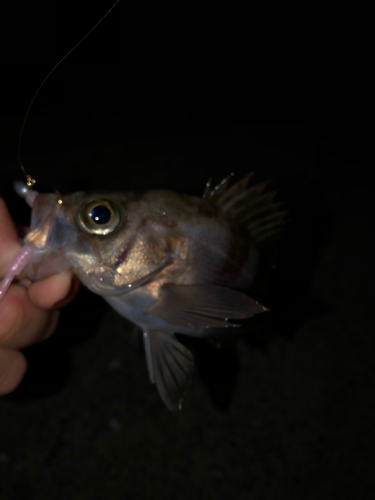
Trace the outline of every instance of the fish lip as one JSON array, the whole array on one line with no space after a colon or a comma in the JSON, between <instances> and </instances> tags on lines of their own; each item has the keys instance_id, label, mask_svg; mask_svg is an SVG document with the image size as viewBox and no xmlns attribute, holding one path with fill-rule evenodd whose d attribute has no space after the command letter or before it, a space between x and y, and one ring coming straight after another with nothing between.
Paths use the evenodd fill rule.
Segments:
<instances>
[{"instance_id":1,"label":"fish lip","mask_svg":"<svg viewBox=\"0 0 375 500\"><path fill-rule=\"evenodd\" d=\"M49 209L41 218L40 222L27 233L24 239L24 243L29 246L36 249L41 250L46 249L49 243L52 234L56 226L56 212L55 207L49 207Z\"/></svg>"}]
</instances>

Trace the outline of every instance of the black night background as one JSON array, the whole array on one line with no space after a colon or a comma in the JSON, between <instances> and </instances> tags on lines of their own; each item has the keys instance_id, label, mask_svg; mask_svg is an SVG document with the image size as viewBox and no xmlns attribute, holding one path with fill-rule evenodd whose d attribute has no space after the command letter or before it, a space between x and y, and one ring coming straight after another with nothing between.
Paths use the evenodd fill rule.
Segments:
<instances>
[{"instance_id":1,"label":"black night background","mask_svg":"<svg viewBox=\"0 0 375 500\"><path fill-rule=\"evenodd\" d=\"M290 212L289 223L270 280L266 300L271 312L258 320L247 320L239 333L223 340L220 350L214 342L198 341L194 345L197 369L181 413L172 415L164 406L155 387L149 384L142 344L131 336L132 324L115 313L101 298L81 288L77 299L63 310L58 329L48 341L25 349L29 364L27 375L16 392L0 399L0 500L89 499L230 499L240 500L297 499L368 499L374 494L375 343L374 288L374 201L372 133L369 126L349 120L262 121L262 114L225 112L221 102L205 111L159 111L163 109L190 109L190 88L171 53L155 50L150 38L146 58L141 48L149 25L140 23L138 36L126 37L133 23L123 2L54 73L37 97L28 117L22 144L22 157L26 170L37 179L39 189L66 192L95 189L134 190L164 188L200 196L210 175L217 182L234 170L237 179L254 170L256 183L269 179ZM0 114L0 191L17 223L28 224L29 208L13 192L12 181L23 178L17 163L17 141L22 120L33 93L54 64L92 27L112 2L68 2L65 7L50 3L46 10L31 3L21 15L22 27L11 26L7 45L2 46ZM203 95L194 109L205 109ZM193 88L196 93L201 75L197 73ZM167 102L175 94L179 100Z\"/></svg>"}]
</instances>

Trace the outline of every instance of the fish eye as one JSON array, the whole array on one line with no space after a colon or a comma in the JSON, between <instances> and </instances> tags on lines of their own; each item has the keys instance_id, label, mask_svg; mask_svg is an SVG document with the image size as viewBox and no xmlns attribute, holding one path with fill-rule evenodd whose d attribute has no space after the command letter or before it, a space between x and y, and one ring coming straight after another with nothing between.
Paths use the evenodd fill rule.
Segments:
<instances>
[{"instance_id":1,"label":"fish eye","mask_svg":"<svg viewBox=\"0 0 375 500\"><path fill-rule=\"evenodd\" d=\"M91 234L104 235L108 234L116 229L120 221L120 212L117 206L111 201L100 199L98 200L91 201L81 207L78 212L76 220L80 229L87 233Z\"/></svg>"}]
</instances>

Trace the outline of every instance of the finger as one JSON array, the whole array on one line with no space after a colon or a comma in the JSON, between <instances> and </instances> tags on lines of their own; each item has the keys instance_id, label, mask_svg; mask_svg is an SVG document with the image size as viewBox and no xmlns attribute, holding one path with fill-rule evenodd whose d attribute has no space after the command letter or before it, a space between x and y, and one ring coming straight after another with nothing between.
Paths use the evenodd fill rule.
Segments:
<instances>
[{"instance_id":1,"label":"finger","mask_svg":"<svg viewBox=\"0 0 375 500\"><path fill-rule=\"evenodd\" d=\"M60 301L54 304L54 305L53 309L65 307L68 304L74 299L80 289L81 283L78 278L74 275L73 276L71 287L66 297Z\"/></svg>"},{"instance_id":2,"label":"finger","mask_svg":"<svg viewBox=\"0 0 375 500\"><path fill-rule=\"evenodd\" d=\"M25 357L20 351L9 349L0 349L0 396L7 394L13 391L20 383L25 374L27 367L27 362Z\"/></svg>"},{"instance_id":3,"label":"finger","mask_svg":"<svg viewBox=\"0 0 375 500\"><path fill-rule=\"evenodd\" d=\"M7 266L10 261L17 253L20 250L21 246L18 242L17 232L5 203L3 199L0 196L0 277L4 277L7 270Z\"/></svg>"},{"instance_id":4,"label":"finger","mask_svg":"<svg viewBox=\"0 0 375 500\"><path fill-rule=\"evenodd\" d=\"M54 330L57 324L59 311L46 311L35 306L31 301L25 288L19 285L12 285L3 299L0 305L0 346L8 348L19 348L28 346L47 338Z\"/></svg>"},{"instance_id":5,"label":"finger","mask_svg":"<svg viewBox=\"0 0 375 500\"><path fill-rule=\"evenodd\" d=\"M75 277L73 280L73 274L70 270L62 273L56 274L32 284L29 289L29 296L34 305L43 309L50 309L54 307L61 307L73 299L78 291L79 283Z\"/></svg>"}]
</instances>

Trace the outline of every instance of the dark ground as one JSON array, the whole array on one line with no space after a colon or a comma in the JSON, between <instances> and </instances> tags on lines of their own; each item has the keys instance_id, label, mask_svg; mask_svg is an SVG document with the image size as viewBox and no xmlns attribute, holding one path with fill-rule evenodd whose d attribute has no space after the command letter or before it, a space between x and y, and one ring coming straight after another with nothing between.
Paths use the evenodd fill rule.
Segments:
<instances>
[{"instance_id":1,"label":"dark ground","mask_svg":"<svg viewBox=\"0 0 375 500\"><path fill-rule=\"evenodd\" d=\"M245 117L204 117L189 113L129 112L127 97L119 104L118 63L86 63L84 51L76 60L66 61L35 103L26 128L22 149L25 168L48 190L54 185L62 192L99 187L122 190L164 188L200 195L210 174L219 180L233 170L239 177L254 169L258 182L272 177L280 199L288 203L291 221L280 249L278 265L273 271L266 304L273 311L261 319L247 322L241 334L224 342L221 351L203 340L195 346L198 369L180 415L170 414L148 380L142 346L130 340L132 325L112 311L101 298L82 289L75 301L63 311L59 328L50 340L25 350L31 368L17 392L0 400L0 500L91 499L261 499L369 499L375 494L374 463L375 316L373 203L375 191L369 167L374 165L369 129L347 122L251 122ZM17 222L28 223L28 207L12 193L11 180L22 177L17 169L16 144L22 116L32 92L51 66L48 57L39 64L13 64L7 97L2 99L0 146L0 195L6 199ZM14 84L27 74L20 92Z\"/></svg>"}]
</instances>

